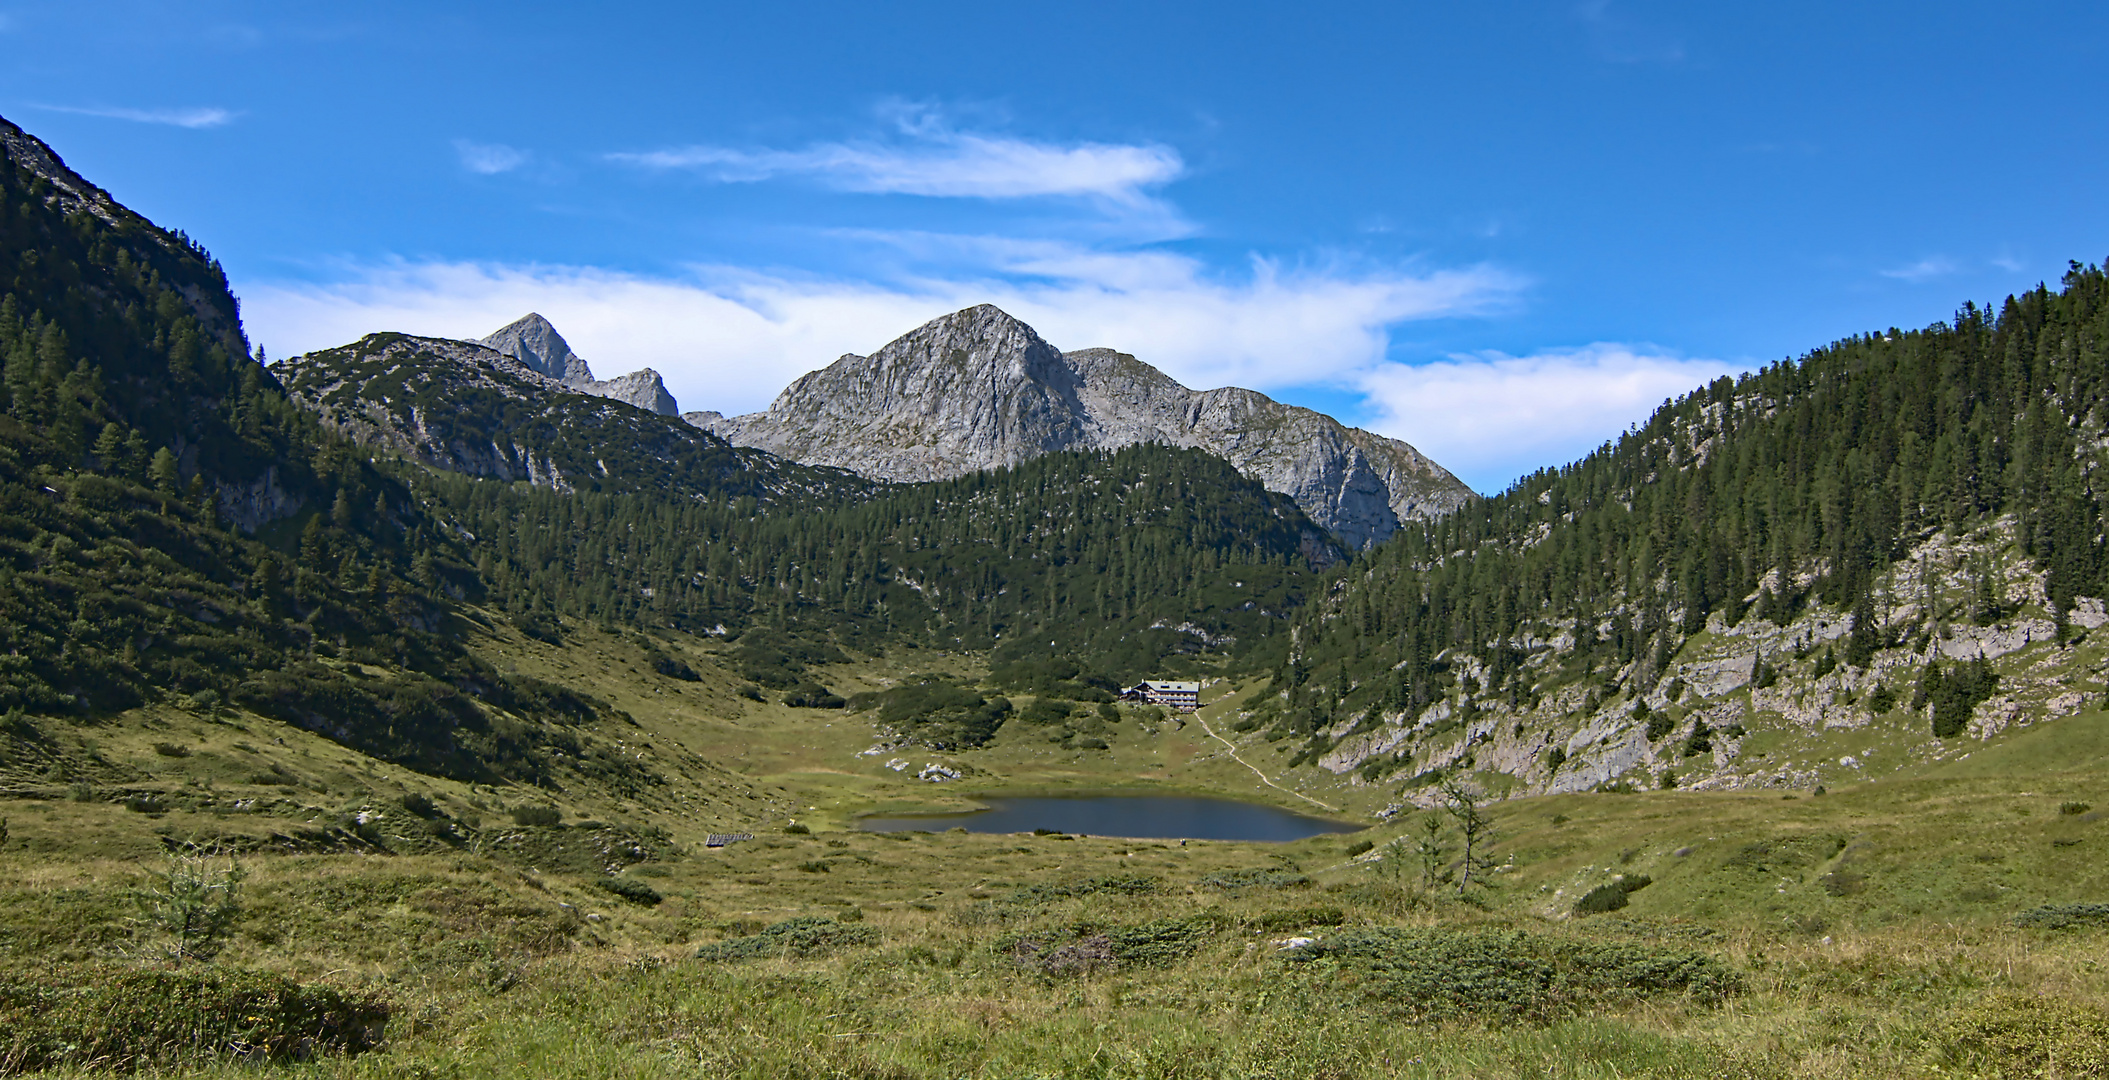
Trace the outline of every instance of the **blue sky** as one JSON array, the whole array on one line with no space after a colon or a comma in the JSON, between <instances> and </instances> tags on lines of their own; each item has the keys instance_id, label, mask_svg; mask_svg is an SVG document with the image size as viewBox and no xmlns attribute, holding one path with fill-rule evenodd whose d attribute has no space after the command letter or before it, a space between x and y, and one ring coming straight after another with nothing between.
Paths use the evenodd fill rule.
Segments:
<instances>
[{"instance_id":1,"label":"blue sky","mask_svg":"<svg viewBox=\"0 0 2109 1080\"><path fill-rule=\"evenodd\" d=\"M1063 348L1108 345L1132 352L1194 386L1248 385L1411 441L1483 490L1581 454L1688 386L1865 330L1922 325L2109 255L2101 72L2109 67L2109 8L2081 3L1684 5L1604 2L1429 4L502 4L94 3L0 5L0 109L134 208L200 239L227 264L256 339L279 356L385 329L475 337L532 308L551 317L603 378L649 364L688 409L755 410L794 376L971 302L1002 303Z\"/></svg>"}]
</instances>

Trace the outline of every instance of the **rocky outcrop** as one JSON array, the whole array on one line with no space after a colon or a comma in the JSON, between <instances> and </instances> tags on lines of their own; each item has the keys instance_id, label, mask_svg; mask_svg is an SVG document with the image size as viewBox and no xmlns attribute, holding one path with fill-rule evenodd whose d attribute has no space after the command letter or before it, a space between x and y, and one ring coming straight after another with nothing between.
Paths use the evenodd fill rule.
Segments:
<instances>
[{"instance_id":1,"label":"rocky outcrop","mask_svg":"<svg viewBox=\"0 0 2109 1080\"><path fill-rule=\"evenodd\" d=\"M680 415L676 401L665 388L661 375L648 367L607 381L596 380L587 362L577 355L549 321L537 313L530 313L477 342L520 363L523 367L578 392L621 401L666 416Z\"/></svg>"},{"instance_id":2,"label":"rocky outcrop","mask_svg":"<svg viewBox=\"0 0 2109 1080\"><path fill-rule=\"evenodd\" d=\"M713 412L691 412L683 417L740 445L765 449L796 461L844 467L875 479L924 482L1017 463L1060 449L1109 449L1151 441L1217 454L1269 489L1292 497L1312 519L1358 549L1381 541L1406 520L1431 518L1459 507L1474 496L1461 481L1406 443L1345 426L1322 414L1239 388L1193 391L1132 356L1104 348L1062 353L1023 323L988 304L935 319L867 357L851 354L792 383L765 412L727 418Z\"/></svg>"}]
</instances>

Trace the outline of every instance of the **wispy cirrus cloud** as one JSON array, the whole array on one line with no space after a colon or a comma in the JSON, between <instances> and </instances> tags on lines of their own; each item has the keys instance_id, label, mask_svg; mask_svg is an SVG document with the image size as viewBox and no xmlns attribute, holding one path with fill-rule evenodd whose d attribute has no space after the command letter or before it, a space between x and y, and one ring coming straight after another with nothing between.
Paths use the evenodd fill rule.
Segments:
<instances>
[{"instance_id":1,"label":"wispy cirrus cloud","mask_svg":"<svg viewBox=\"0 0 2109 1080\"><path fill-rule=\"evenodd\" d=\"M197 129L219 127L231 122L237 114L224 108L214 107L138 108L91 106L42 105L37 107L46 111Z\"/></svg>"},{"instance_id":2,"label":"wispy cirrus cloud","mask_svg":"<svg viewBox=\"0 0 2109 1080\"><path fill-rule=\"evenodd\" d=\"M998 200L1040 197L1084 197L1121 205L1138 205L1151 200L1145 192L1179 178L1186 166L1175 149L1158 144L1085 142L1059 143L960 131L926 118L901 125L897 139L815 143L798 149L762 149L701 145L607 155L610 160L651 169L692 171L723 183L751 183L786 177L806 178L837 191Z\"/></svg>"},{"instance_id":3,"label":"wispy cirrus cloud","mask_svg":"<svg viewBox=\"0 0 2109 1080\"><path fill-rule=\"evenodd\" d=\"M503 144L474 142L466 139L455 139L453 145L461 164L468 171L481 175L495 175L512 170L526 163L530 156L528 152Z\"/></svg>"},{"instance_id":4,"label":"wispy cirrus cloud","mask_svg":"<svg viewBox=\"0 0 2109 1080\"><path fill-rule=\"evenodd\" d=\"M1649 345L1600 343L1520 357L1494 352L1460 355L1426 364L1386 364L1368 370L1357 380L1371 414L1368 427L1410 442L1479 490L1490 493L1537 468L1575 461L1649 415L1665 399L1681 395L1717 377L1741 371L1746 366L1716 359L1686 358Z\"/></svg>"},{"instance_id":5,"label":"wispy cirrus cloud","mask_svg":"<svg viewBox=\"0 0 2109 1080\"><path fill-rule=\"evenodd\" d=\"M1881 276L1913 283L1923 282L1955 273L1962 269L1955 259L1944 256L1929 256L1904 266L1885 269L1878 271Z\"/></svg>"}]
</instances>

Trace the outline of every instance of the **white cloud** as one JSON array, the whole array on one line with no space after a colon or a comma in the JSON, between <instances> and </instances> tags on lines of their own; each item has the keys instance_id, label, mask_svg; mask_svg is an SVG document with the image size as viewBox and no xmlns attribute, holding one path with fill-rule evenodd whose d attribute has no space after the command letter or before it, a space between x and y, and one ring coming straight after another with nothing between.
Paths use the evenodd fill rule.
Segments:
<instances>
[{"instance_id":1,"label":"white cloud","mask_svg":"<svg viewBox=\"0 0 2109 1080\"><path fill-rule=\"evenodd\" d=\"M485 144L457 138L453 144L464 168L481 175L494 175L514 169L526 162L528 153L502 144Z\"/></svg>"},{"instance_id":2,"label":"white cloud","mask_svg":"<svg viewBox=\"0 0 2109 1080\"><path fill-rule=\"evenodd\" d=\"M1918 283L1957 272L1960 268L1954 260L1944 256L1931 256L1906 266L1878 271L1882 276L1914 283Z\"/></svg>"},{"instance_id":3,"label":"white cloud","mask_svg":"<svg viewBox=\"0 0 2109 1080\"><path fill-rule=\"evenodd\" d=\"M231 122L235 114L224 108L213 107L141 109L118 107L83 107L47 105L40 107L48 111L198 129L221 126Z\"/></svg>"},{"instance_id":4,"label":"white cloud","mask_svg":"<svg viewBox=\"0 0 2109 1080\"><path fill-rule=\"evenodd\" d=\"M867 353L933 317L980 302L995 303L1033 326L1059 348L1110 346L1131 352L1191 386L1239 385L1265 389L1348 379L1382 360L1390 327L1407 321L1472 314L1507 301L1519 282L1487 268L1412 274L1402 271L1285 270L1260 259L1237 281L1209 278L1197 262L1162 253L1110 254L1054 245L988 242L1009 252L982 274L871 283L701 267L682 279L650 278L588 268L409 262L353 268L334 284L242 283L244 310L253 336L278 356L341 344L382 329L458 338L479 337L531 310L545 314L603 378L648 365L660 371L683 407L734 413L762 408L787 382L848 352Z\"/></svg>"},{"instance_id":5,"label":"white cloud","mask_svg":"<svg viewBox=\"0 0 2109 1080\"><path fill-rule=\"evenodd\" d=\"M1721 375L1738 373L1742 367L1725 361L1674 357L1652 347L1602 343L1519 358L1499 353L1468 355L1420 365L1386 364L1364 373L1357 384L1368 397L1372 430L1406 440L1481 491L1491 493L1538 467L1564 464L1580 458L1650 414L1662 401L1685 393Z\"/></svg>"},{"instance_id":6,"label":"white cloud","mask_svg":"<svg viewBox=\"0 0 2109 1080\"><path fill-rule=\"evenodd\" d=\"M608 156L613 160L651 168L694 170L721 182L756 182L783 176L809 176L828 187L847 192L997 199L1055 196L1088 197L1131 206L1149 202L1143 191L1175 180L1185 169L1179 153L1166 146L1086 142L1063 145L1012 138L956 132L925 123L907 129L914 138L906 146L863 141L823 143L796 150L750 150L704 145Z\"/></svg>"}]
</instances>

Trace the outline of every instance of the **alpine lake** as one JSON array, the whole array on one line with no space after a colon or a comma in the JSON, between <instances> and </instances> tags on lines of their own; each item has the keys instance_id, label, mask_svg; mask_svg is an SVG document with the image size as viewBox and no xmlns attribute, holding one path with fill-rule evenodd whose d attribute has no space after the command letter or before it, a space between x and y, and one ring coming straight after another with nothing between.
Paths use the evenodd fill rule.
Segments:
<instances>
[{"instance_id":1,"label":"alpine lake","mask_svg":"<svg viewBox=\"0 0 2109 1080\"><path fill-rule=\"evenodd\" d=\"M1131 838L1286 842L1325 834L1357 831L1365 826L1303 815L1279 807L1203 796L1121 794L1061 796L978 796L986 809L950 813L863 817L859 828L871 832L943 831L957 827L976 833L1017 833L1041 830L1065 834Z\"/></svg>"}]
</instances>

